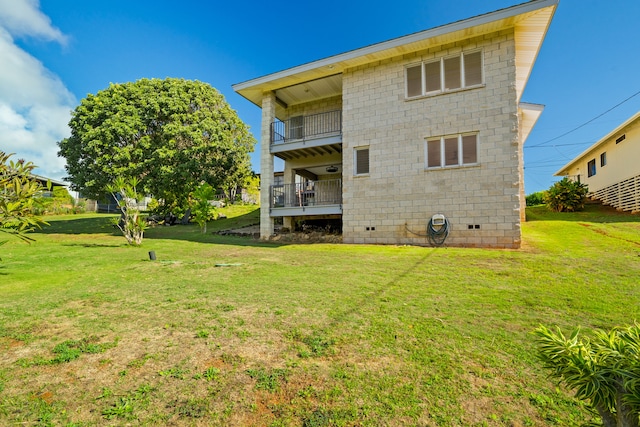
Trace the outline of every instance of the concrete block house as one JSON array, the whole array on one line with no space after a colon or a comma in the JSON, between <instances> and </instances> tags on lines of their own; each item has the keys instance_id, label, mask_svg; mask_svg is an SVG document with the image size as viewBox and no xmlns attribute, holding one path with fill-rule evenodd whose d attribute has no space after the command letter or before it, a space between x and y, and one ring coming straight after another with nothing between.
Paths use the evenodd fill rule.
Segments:
<instances>
[{"instance_id":1,"label":"concrete block house","mask_svg":"<svg viewBox=\"0 0 640 427\"><path fill-rule=\"evenodd\" d=\"M556 172L555 176L566 176L572 179L588 185L590 197L623 211L640 212L640 157L640 112L638 112L587 149Z\"/></svg>"},{"instance_id":2,"label":"concrete block house","mask_svg":"<svg viewBox=\"0 0 640 427\"><path fill-rule=\"evenodd\" d=\"M364 244L430 245L430 228L441 231L443 221L449 231L444 246L518 248L521 242L520 222L524 220L523 145L543 107L520 100L556 8L558 0L536 0L354 50L233 85L235 91L262 109L261 150L261 238L267 239L274 233L274 220L280 216L285 226L291 227L300 220L327 219L341 220L343 243ZM275 157L284 160L283 183L273 183ZM441 215L435 227L429 227L434 215Z\"/></svg>"}]
</instances>

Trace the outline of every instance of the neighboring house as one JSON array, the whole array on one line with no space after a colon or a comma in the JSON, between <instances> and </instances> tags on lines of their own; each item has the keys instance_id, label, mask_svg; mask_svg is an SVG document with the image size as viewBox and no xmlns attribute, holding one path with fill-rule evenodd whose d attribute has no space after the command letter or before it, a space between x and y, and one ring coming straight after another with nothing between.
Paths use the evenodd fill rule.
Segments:
<instances>
[{"instance_id":1,"label":"neighboring house","mask_svg":"<svg viewBox=\"0 0 640 427\"><path fill-rule=\"evenodd\" d=\"M44 197L53 197L53 189L56 187L65 187L68 185L62 181L49 178L35 174L31 174L32 177L42 185L45 190L43 190L42 195Z\"/></svg>"},{"instance_id":2,"label":"neighboring house","mask_svg":"<svg viewBox=\"0 0 640 427\"><path fill-rule=\"evenodd\" d=\"M558 2L554 0L538 0L347 52L234 85L235 91L262 109L261 156L261 239L273 235L274 219L282 216L285 228L297 221L318 218L341 219L344 243L428 245L428 223L434 214L445 215L451 229L445 245L518 248L521 242L520 222L524 220L523 144L542 110L542 106L522 103L521 97ZM284 160L284 184L274 184L274 157Z\"/></svg>"},{"instance_id":3,"label":"neighboring house","mask_svg":"<svg viewBox=\"0 0 640 427\"><path fill-rule=\"evenodd\" d=\"M640 111L597 142L558 171L555 176L565 176L577 181L588 185L590 197L623 211L640 212Z\"/></svg>"}]
</instances>

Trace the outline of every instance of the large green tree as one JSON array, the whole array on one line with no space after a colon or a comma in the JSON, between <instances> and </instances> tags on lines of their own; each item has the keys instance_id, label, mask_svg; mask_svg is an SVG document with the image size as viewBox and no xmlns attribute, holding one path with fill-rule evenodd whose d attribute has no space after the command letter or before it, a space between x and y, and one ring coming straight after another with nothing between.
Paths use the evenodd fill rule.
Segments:
<instances>
[{"instance_id":1,"label":"large green tree","mask_svg":"<svg viewBox=\"0 0 640 427\"><path fill-rule=\"evenodd\" d=\"M88 95L73 112L70 122L71 136L59 142L59 155L66 158L68 177L73 189L88 197L99 197L116 177L137 178L142 186L141 190L149 193L169 206L176 205L185 208L190 193L203 181L215 188L222 189L241 184L250 171L249 153L253 151L256 142L249 130L217 90L206 83L181 79L147 79L121 84L113 84L94 95Z\"/></svg>"}]
</instances>

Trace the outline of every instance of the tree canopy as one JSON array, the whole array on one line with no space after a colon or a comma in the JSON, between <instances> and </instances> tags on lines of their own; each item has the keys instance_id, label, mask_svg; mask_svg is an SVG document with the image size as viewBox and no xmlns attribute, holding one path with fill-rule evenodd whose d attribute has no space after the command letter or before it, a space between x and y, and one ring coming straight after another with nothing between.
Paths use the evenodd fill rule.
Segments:
<instances>
[{"instance_id":1,"label":"tree canopy","mask_svg":"<svg viewBox=\"0 0 640 427\"><path fill-rule=\"evenodd\" d=\"M170 205L186 206L189 194L203 181L219 190L240 185L250 172L249 153L253 151L256 142L249 130L217 90L206 83L181 79L168 78L163 80L157 79L142 79L135 82L113 84L94 95L89 94L73 112L70 120L71 136L59 142L59 155L66 158L68 178L73 189L88 197L99 198L115 177L137 178L146 192Z\"/></svg>"}]
</instances>

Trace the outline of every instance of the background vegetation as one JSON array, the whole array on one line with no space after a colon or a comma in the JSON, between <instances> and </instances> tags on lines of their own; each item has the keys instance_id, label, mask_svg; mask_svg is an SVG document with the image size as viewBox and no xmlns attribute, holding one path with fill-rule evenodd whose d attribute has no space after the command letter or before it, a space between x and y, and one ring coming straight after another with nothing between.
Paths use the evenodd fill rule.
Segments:
<instances>
[{"instance_id":1,"label":"background vegetation","mask_svg":"<svg viewBox=\"0 0 640 427\"><path fill-rule=\"evenodd\" d=\"M4 245L0 267L0 424L51 425L131 425L404 426L517 426L578 425L592 419L583 405L546 376L537 358L533 330L541 324L570 330L579 325L585 330L630 324L639 317L640 218L588 204L582 213L553 213L542 207L529 209L524 231L524 247L519 251L326 244L300 245L265 244L251 239L216 235L210 231L256 222L257 212L237 205L224 212L228 218L209 223L209 233L203 235L197 225L150 228L141 247L129 247L102 214L50 217L51 226L39 231L32 246L13 241ZM157 261L149 261L148 250L156 252Z\"/></svg>"}]
</instances>

